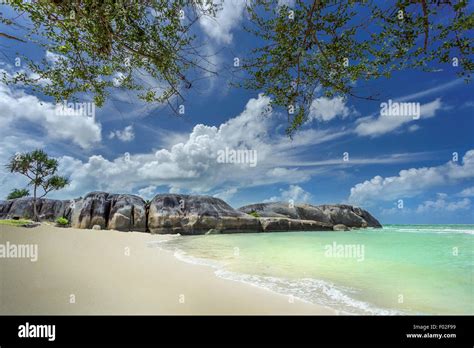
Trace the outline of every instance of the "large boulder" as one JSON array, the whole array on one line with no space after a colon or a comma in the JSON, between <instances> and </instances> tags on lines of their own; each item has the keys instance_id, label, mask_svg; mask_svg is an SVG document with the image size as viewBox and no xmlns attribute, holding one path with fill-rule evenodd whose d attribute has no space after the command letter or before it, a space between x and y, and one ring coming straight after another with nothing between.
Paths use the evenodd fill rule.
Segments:
<instances>
[{"instance_id":1,"label":"large boulder","mask_svg":"<svg viewBox=\"0 0 474 348\"><path fill-rule=\"evenodd\" d=\"M187 195L173 194L159 194L153 198L150 204L148 218L148 228L150 232L164 234L205 234L210 230L219 231L223 233L246 232L258 232L262 230L258 219L236 210L220 199L208 196Z\"/></svg>"},{"instance_id":2,"label":"large boulder","mask_svg":"<svg viewBox=\"0 0 474 348\"><path fill-rule=\"evenodd\" d=\"M286 218L296 220L308 220L322 223L321 228L330 227L341 224L351 227L356 227L360 228L369 227L382 227L380 223L369 213L361 208L348 205L325 205L315 206L307 204L286 204L282 202L261 203L244 206L238 209L238 210L248 214L252 214L264 218ZM282 221L274 221L270 224L286 224ZM293 226L296 227L295 223Z\"/></svg>"},{"instance_id":3,"label":"large boulder","mask_svg":"<svg viewBox=\"0 0 474 348\"><path fill-rule=\"evenodd\" d=\"M112 229L122 231L139 231L144 232L147 230L146 221L146 204L144 200L138 196L126 194L110 194L106 192L91 192L83 198L71 201L72 208L71 219L73 227L90 229L96 225L103 229Z\"/></svg>"},{"instance_id":4,"label":"large boulder","mask_svg":"<svg viewBox=\"0 0 474 348\"><path fill-rule=\"evenodd\" d=\"M134 195L122 194L109 195L110 201L110 209L108 223L108 229L112 229L122 231L132 231L147 232L147 209L145 201L140 197Z\"/></svg>"},{"instance_id":5,"label":"large boulder","mask_svg":"<svg viewBox=\"0 0 474 348\"><path fill-rule=\"evenodd\" d=\"M362 217L367 223L368 227L382 228L382 226L378 220L374 217L367 211L359 208L354 208L354 212L358 215Z\"/></svg>"},{"instance_id":6,"label":"large boulder","mask_svg":"<svg viewBox=\"0 0 474 348\"><path fill-rule=\"evenodd\" d=\"M0 218L13 219L20 219L22 218L29 219L33 218L33 197L23 197L16 199L8 200L4 201L0 201ZM69 202L66 201L42 198L37 198L37 210L38 216L41 221L53 221L59 217L65 216L65 211Z\"/></svg>"},{"instance_id":7,"label":"large boulder","mask_svg":"<svg viewBox=\"0 0 474 348\"><path fill-rule=\"evenodd\" d=\"M8 219L31 219L33 216L33 198L29 197L25 197L12 200L12 204L10 205L9 210L5 218ZM37 211L41 210L41 199L37 199Z\"/></svg>"},{"instance_id":8,"label":"large boulder","mask_svg":"<svg viewBox=\"0 0 474 348\"><path fill-rule=\"evenodd\" d=\"M282 202L276 202L272 203L259 203L245 206L237 209L248 214L255 212L262 217L276 217L303 220L311 220L330 224L332 222L329 216L322 210L318 207L307 204L290 204Z\"/></svg>"},{"instance_id":9,"label":"large boulder","mask_svg":"<svg viewBox=\"0 0 474 348\"><path fill-rule=\"evenodd\" d=\"M91 192L82 199L74 202L72 227L90 229L95 225L99 225L102 229L106 228L109 217L110 205L110 201L108 198L110 194L105 192Z\"/></svg>"},{"instance_id":10,"label":"large boulder","mask_svg":"<svg viewBox=\"0 0 474 348\"><path fill-rule=\"evenodd\" d=\"M358 215L353 211L351 206L339 205L335 206L331 205L325 205L320 207L326 215L329 216L334 225L342 224L348 227L368 227L368 223L359 215Z\"/></svg>"},{"instance_id":11,"label":"large boulder","mask_svg":"<svg viewBox=\"0 0 474 348\"><path fill-rule=\"evenodd\" d=\"M323 212L329 216L331 220L334 225L341 224L345 225L348 227L354 227L363 228L368 227L381 228L382 226L376 218L375 218L367 211L355 206L349 205L337 204L339 205L323 205L317 206L324 211Z\"/></svg>"},{"instance_id":12,"label":"large boulder","mask_svg":"<svg viewBox=\"0 0 474 348\"><path fill-rule=\"evenodd\" d=\"M57 200L51 199L41 199L40 209L39 207L38 213L40 220L53 221L59 217L65 216L65 210L68 205L68 201Z\"/></svg>"},{"instance_id":13,"label":"large boulder","mask_svg":"<svg viewBox=\"0 0 474 348\"><path fill-rule=\"evenodd\" d=\"M5 219L7 216L10 210L12 205L14 202L14 200L1 200L0 203L0 219Z\"/></svg>"}]
</instances>

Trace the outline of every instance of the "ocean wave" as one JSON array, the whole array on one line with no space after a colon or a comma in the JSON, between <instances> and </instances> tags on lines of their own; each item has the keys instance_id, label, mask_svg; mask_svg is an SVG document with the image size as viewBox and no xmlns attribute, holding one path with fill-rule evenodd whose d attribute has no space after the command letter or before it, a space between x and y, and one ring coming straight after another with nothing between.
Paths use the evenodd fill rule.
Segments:
<instances>
[{"instance_id":1,"label":"ocean wave","mask_svg":"<svg viewBox=\"0 0 474 348\"><path fill-rule=\"evenodd\" d=\"M320 305L334 310L339 314L358 314L381 315L399 315L404 313L390 309L385 309L374 306L369 303L355 299L347 295L345 292L354 292L354 289L344 289L326 281L310 278L297 279L293 280L275 277L253 275L231 272L223 269L219 269L214 273L221 278L240 282L259 287L282 295L291 296L296 299L309 303Z\"/></svg>"},{"instance_id":2,"label":"ocean wave","mask_svg":"<svg viewBox=\"0 0 474 348\"><path fill-rule=\"evenodd\" d=\"M474 230L468 229L455 229L445 228L441 229L425 228L394 228L389 227L385 228L388 230L392 230L396 232L420 233L428 233L445 234L449 233L450 234L463 234L474 235Z\"/></svg>"},{"instance_id":3,"label":"ocean wave","mask_svg":"<svg viewBox=\"0 0 474 348\"><path fill-rule=\"evenodd\" d=\"M312 278L288 279L276 277L255 275L233 272L226 269L224 262L195 257L178 248L174 245L166 246L167 240L155 244L156 247L169 251L173 251L176 258L184 262L211 267L215 270L216 276L228 280L235 281L258 287L281 295L292 296L295 300L299 300L308 303L320 305L334 310L339 314L357 314L380 315L399 315L404 313L396 310L380 308L369 303L354 298L348 295L357 291L354 289L341 287L327 281Z\"/></svg>"}]
</instances>

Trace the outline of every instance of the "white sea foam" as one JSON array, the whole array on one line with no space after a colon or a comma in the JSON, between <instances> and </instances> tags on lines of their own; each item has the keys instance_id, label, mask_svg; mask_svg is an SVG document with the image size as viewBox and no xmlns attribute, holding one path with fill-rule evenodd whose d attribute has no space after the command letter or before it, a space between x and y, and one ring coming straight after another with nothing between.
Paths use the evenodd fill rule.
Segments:
<instances>
[{"instance_id":1,"label":"white sea foam","mask_svg":"<svg viewBox=\"0 0 474 348\"><path fill-rule=\"evenodd\" d=\"M146 242L146 245L149 247L157 247L157 246L171 241L179 238L182 237L180 234L177 234L173 235L165 235L157 237L158 239L154 241Z\"/></svg>"},{"instance_id":2,"label":"white sea foam","mask_svg":"<svg viewBox=\"0 0 474 348\"><path fill-rule=\"evenodd\" d=\"M274 277L252 275L230 272L223 269L220 269L215 272L217 276L222 278L241 282L269 290L287 296L291 295L295 298L308 303L312 303L324 306L335 310L340 314L360 314L393 315L402 314L402 312L389 309L379 308L363 301L357 300L347 295L345 292L355 292L348 289L344 289L326 281L309 278L297 279L293 280Z\"/></svg>"},{"instance_id":3,"label":"white sea foam","mask_svg":"<svg viewBox=\"0 0 474 348\"><path fill-rule=\"evenodd\" d=\"M208 259L193 257L189 255L183 251L177 248L174 252L174 257L175 257L179 260L189 263L197 265L201 265L208 266L213 268L218 269L223 266L217 261L213 261Z\"/></svg>"}]
</instances>

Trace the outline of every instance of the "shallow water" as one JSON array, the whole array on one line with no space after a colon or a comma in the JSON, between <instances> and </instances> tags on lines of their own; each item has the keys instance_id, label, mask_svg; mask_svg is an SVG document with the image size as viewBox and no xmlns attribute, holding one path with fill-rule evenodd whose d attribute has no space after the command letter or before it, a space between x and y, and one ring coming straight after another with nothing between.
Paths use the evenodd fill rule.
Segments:
<instances>
[{"instance_id":1,"label":"shallow water","mask_svg":"<svg viewBox=\"0 0 474 348\"><path fill-rule=\"evenodd\" d=\"M474 254L474 225L388 225L381 229L368 229L345 232L301 232L234 234L199 236L178 236L155 246L174 251L176 256L188 262L207 264L215 268L218 276L259 286L292 297L326 306L346 314L474 314L474 282L473 278Z\"/></svg>"}]
</instances>

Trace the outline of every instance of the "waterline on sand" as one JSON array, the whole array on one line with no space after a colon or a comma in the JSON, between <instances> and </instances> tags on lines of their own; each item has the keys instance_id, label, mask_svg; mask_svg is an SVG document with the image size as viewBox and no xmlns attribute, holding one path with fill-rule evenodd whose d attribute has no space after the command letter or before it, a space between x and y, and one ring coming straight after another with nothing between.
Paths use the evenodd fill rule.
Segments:
<instances>
[{"instance_id":1,"label":"waterline on sand","mask_svg":"<svg viewBox=\"0 0 474 348\"><path fill-rule=\"evenodd\" d=\"M192 264L210 267L214 269L214 273L217 277L228 280L242 283L260 288L282 295L287 296L290 303L295 300L322 306L339 314L398 315L405 313L390 309L379 308L367 302L361 301L351 298L348 294L355 291L355 289L339 287L327 281L309 278L303 278L298 280L288 279L277 277L263 276L234 272L225 269L225 264L219 261L195 257L178 248L174 247L170 248L165 245L174 239L166 239L147 243L151 247L156 247L163 250L173 252L174 257L184 262ZM187 237L176 236L175 242L178 237L187 238Z\"/></svg>"},{"instance_id":2,"label":"waterline on sand","mask_svg":"<svg viewBox=\"0 0 474 348\"><path fill-rule=\"evenodd\" d=\"M174 253L175 257L185 262L213 267L216 275L221 278L248 284L287 296L289 301L296 299L326 307L342 314L393 315L402 314L469 314L474 312L472 274L473 270L474 242L473 237L474 225L390 225L378 230L369 229L344 232L299 232L170 237L154 246ZM333 253L326 252L332 247Z\"/></svg>"}]
</instances>

